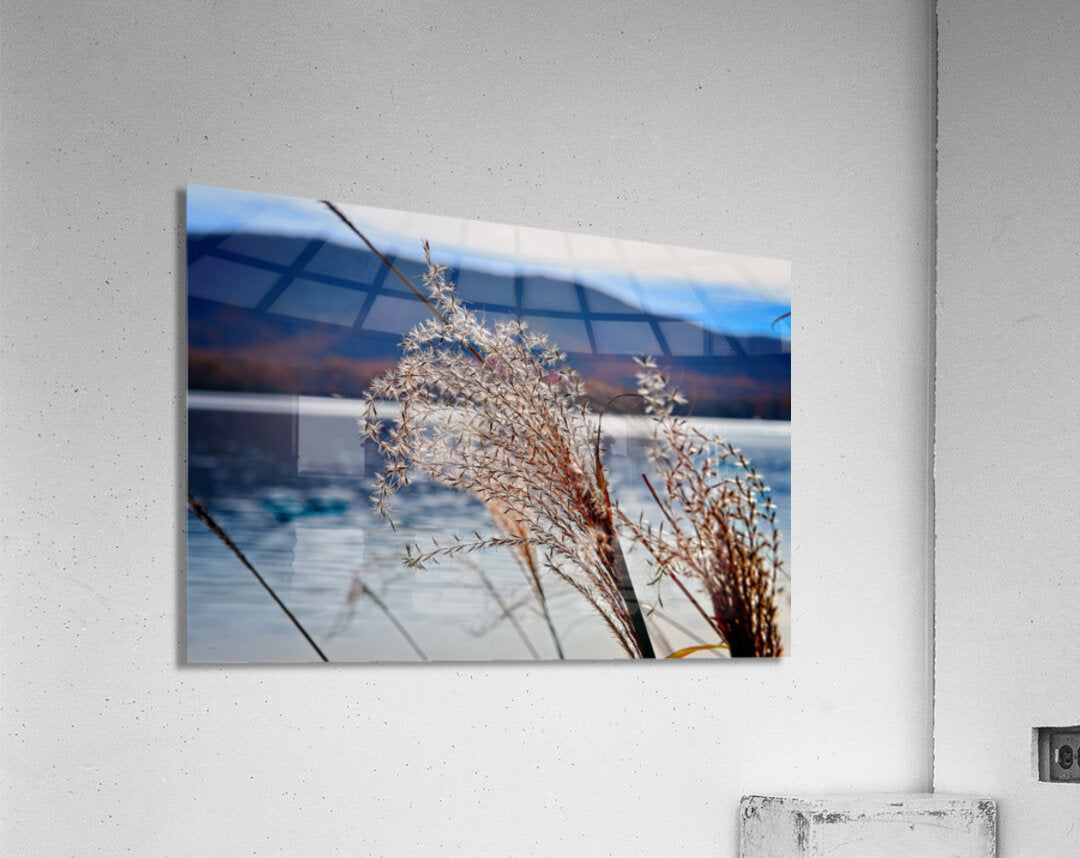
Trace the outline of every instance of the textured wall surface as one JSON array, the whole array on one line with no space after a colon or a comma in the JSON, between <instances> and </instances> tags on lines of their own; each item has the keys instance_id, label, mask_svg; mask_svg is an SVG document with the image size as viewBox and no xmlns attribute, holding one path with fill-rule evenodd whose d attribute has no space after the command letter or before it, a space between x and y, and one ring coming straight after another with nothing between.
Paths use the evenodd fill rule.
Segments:
<instances>
[{"instance_id":1,"label":"textured wall surface","mask_svg":"<svg viewBox=\"0 0 1080 858\"><path fill-rule=\"evenodd\" d=\"M1078 652L1080 585L1076 567L1076 535L1080 527L1080 458L1076 456L1077 417L1080 412L1077 264L1077 235L1080 218L1080 116L1075 95L1080 87L1080 7L1070 1L1024 4L945 1L940 4L940 119L937 435L937 616L936 789L985 793L999 800L1001 853L1007 857L1080 855L1080 786L1037 782L1032 756L1032 728L1080 723Z\"/></svg>"},{"instance_id":2,"label":"textured wall surface","mask_svg":"<svg viewBox=\"0 0 1080 858\"><path fill-rule=\"evenodd\" d=\"M396 3L116 2L8 3L2 5L0 436L0 673L1 839L5 855L461 854L596 855L627 852L735 855L740 795L749 793L922 790L930 786L929 473L931 81L929 4L846 0L698 3ZM788 258L794 269L793 657L780 663L298 668L193 668L182 665L184 428L182 190L187 181Z\"/></svg>"}]
</instances>

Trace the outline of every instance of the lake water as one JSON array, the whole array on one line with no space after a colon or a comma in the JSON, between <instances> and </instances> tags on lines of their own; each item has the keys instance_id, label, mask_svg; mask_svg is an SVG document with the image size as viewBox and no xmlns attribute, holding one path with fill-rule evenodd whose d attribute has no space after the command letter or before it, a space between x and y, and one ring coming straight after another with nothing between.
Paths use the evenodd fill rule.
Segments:
<instances>
[{"instance_id":1,"label":"lake water","mask_svg":"<svg viewBox=\"0 0 1080 858\"><path fill-rule=\"evenodd\" d=\"M555 659L553 640L523 573L508 550L489 550L422 571L406 569L400 561L406 541L429 547L432 535L444 542L451 533L495 532L484 506L467 495L421 481L396 496L397 533L371 510L369 494L382 462L370 443L363 443L355 424L361 405L348 399L193 392L189 394L189 491L200 500L334 662L419 661L418 647L429 659L449 661ZM315 661L317 655L227 545L188 512L187 655L192 663ZM790 424L786 422L695 419L697 426L739 445L771 487L782 533L785 580L790 569ZM640 510L655 521L659 512L639 475L652 472L646 457L648 421L641 417L606 416L603 425L609 449L605 459L614 499L634 518ZM716 639L686 599L671 583L652 588L643 552L623 544L640 601L656 608L649 625L658 653ZM601 659L626 657L596 613L575 591L550 574L545 580L550 612L567 659ZM788 650L790 610L786 590L781 600L781 630ZM517 628L508 619L499 601L517 619Z\"/></svg>"}]
</instances>

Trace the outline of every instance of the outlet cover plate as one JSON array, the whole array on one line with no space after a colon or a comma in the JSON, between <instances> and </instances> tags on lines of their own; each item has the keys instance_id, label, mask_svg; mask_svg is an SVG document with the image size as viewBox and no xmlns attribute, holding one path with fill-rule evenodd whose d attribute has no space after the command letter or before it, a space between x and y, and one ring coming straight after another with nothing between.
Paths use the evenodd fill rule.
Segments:
<instances>
[{"instance_id":1,"label":"outlet cover plate","mask_svg":"<svg viewBox=\"0 0 1080 858\"><path fill-rule=\"evenodd\" d=\"M1040 781L1058 783L1080 783L1080 726L1070 727L1038 727L1038 773Z\"/></svg>"}]
</instances>

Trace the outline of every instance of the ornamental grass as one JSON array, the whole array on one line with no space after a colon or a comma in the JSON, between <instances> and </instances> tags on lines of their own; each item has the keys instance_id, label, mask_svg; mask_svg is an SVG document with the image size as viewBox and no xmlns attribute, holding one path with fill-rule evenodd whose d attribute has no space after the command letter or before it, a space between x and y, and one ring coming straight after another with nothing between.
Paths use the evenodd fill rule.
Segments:
<instances>
[{"instance_id":1,"label":"ornamental grass","mask_svg":"<svg viewBox=\"0 0 1080 858\"><path fill-rule=\"evenodd\" d=\"M647 551L658 578L669 577L692 599L680 578L699 581L709 600L706 616L733 657L776 657L784 653L777 623L777 598L783 590L778 581L782 568L779 531L769 487L741 451L720 438L705 433L674 412L685 400L650 358L639 359L638 392L654 422L651 450L657 485L643 476L664 518L659 526L620 515L621 522Z\"/></svg>"},{"instance_id":2,"label":"ornamental grass","mask_svg":"<svg viewBox=\"0 0 1080 858\"><path fill-rule=\"evenodd\" d=\"M451 534L448 544L406 547L406 565L416 567L487 548L506 547L523 563L561 658L562 654L544 595L540 566L558 576L586 599L630 658L655 658L652 642L620 545L619 529L645 549L656 581L669 578L694 605L720 642L678 651L674 658L707 649L728 649L732 657L774 657L784 654L777 621L781 568L779 530L769 488L742 452L722 439L707 434L676 413L685 400L650 358L640 358L637 393L654 423L651 451L656 481L642 475L661 513L660 525L626 516L610 496L601 455L599 422L588 406L583 381L549 339L519 319L491 323L461 301L425 242L424 301L434 312L405 335L398 364L370 384L362 430L386 457L385 471L377 476L373 499L377 512L394 524L392 497L419 475L484 502L498 527L496 536ZM377 414L378 400L394 400L401 405L394 423L386 428ZM703 607L682 579L696 582L708 601Z\"/></svg>"},{"instance_id":3,"label":"ornamental grass","mask_svg":"<svg viewBox=\"0 0 1080 858\"><path fill-rule=\"evenodd\" d=\"M628 656L653 658L654 652L620 546L597 439L580 376L569 366L563 353L521 319L490 324L460 300L445 275L446 268L433 262L425 243L426 274L423 281L434 315L406 333L398 365L372 382L367 394L364 433L386 456L385 472L377 476L373 499L377 511L393 523L392 496L407 486L417 471L437 483L479 498L494 514L502 535L453 535L450 543L423 550L409 545L405 562L413 567L499 545L520 552L533 549L544 566L580 593L597 612ZM377 400L399 401L399 415L386 431L377 414Z\"/></svg>"}]
</instances>

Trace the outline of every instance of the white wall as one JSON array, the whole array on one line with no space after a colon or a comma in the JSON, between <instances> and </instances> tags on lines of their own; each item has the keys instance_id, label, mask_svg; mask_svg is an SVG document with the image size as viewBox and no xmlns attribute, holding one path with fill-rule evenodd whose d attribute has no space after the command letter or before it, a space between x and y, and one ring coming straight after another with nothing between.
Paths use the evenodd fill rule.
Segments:
<instances>
[{"instance_id":1,"label":"white wall","mask_svg":"<svg viewBox=\"0 0 1080 858\"><path fill-rule=\"evenodd\" d=\"M2 222L0 650L3 850L7 855L228 854L735 854L738 797L749 792L927 789L930 778L929 622L930 11L928 2L533 3L380 3L124 2L3 3ZM184 353L181 188L188 181L789 258L795 271L794 656L783 663L198 669L181 664Z\"/></svg>"},{"instance_id":2,"label":"white wall","mask_svg":"<svg viewBox=\"0 0 1080 858\"><path fill-rule=\"evenodd\" d=\"M1036 782L1031 763L1031 729L1080 723L1080 609L1080 583L1074 558L1080 523L1080 462L1076 445L1080 410L1077 263L1080 216L1080 51L1080 6L1070 0L1021 4L946 0L940 4L940 138L937 336L937 675L935 788L986 794L999 798L1001 855L1075 856L1080 853L1080 787Z\"/></svg>"}]
</instances>

